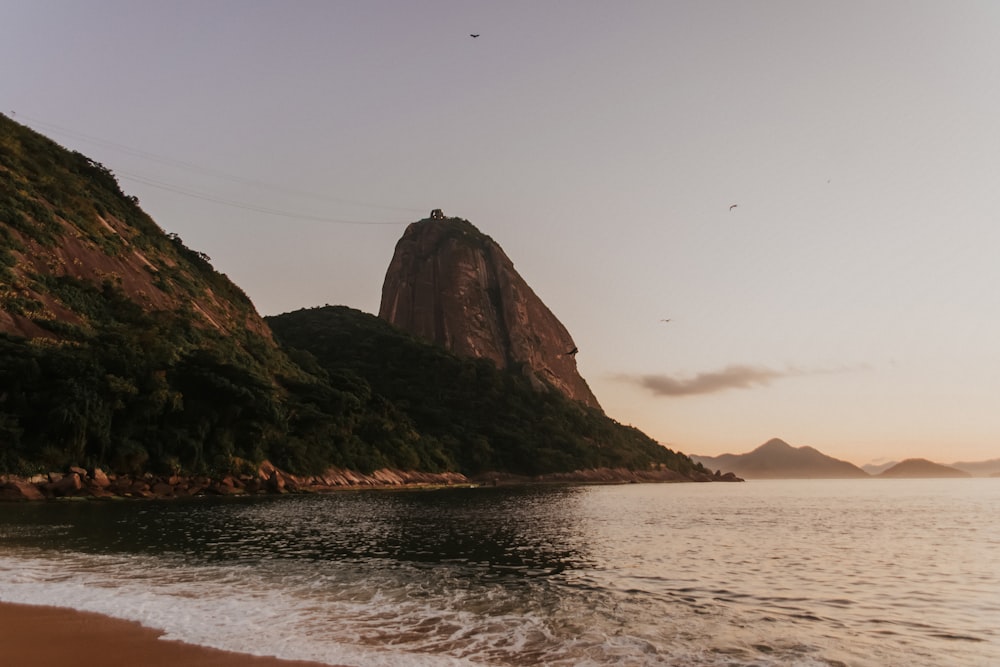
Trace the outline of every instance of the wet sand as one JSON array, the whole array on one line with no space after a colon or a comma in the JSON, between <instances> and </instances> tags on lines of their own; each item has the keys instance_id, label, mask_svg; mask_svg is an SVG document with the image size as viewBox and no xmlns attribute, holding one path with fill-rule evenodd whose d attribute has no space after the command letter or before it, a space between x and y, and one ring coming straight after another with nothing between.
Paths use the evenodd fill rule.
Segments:
<instances>
[{"instance_id":1,"label":"wet sand","mask_svg":"<svg viewBox=\"0 0 1000 667\"><path fill-rule=\"evenodd\" d=\"M282 660L228 652L159 639L162 633L142 626L137 623L69 609L0 603L0 663L7 665L20 665L36 667L150 667L320 667L319 663Z\"/></svg>"}]
</instances>

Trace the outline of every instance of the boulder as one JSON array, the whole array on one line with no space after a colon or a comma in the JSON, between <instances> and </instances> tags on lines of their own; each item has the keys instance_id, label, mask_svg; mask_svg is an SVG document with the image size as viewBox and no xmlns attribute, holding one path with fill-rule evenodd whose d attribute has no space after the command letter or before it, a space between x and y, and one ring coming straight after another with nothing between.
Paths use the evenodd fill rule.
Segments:
<instances>
[{"instance_id":1,"label":"boulder","mask_svg":"<svg viewBox=\"0 0 1000 667\"><path fill-rule=\"evenodd\" d=\"M62 477L58 481L52 482L49 486L53 494L57 496L69 496L74 495L80 491L83 487L83 483L80 475L75 472L72 472Z\"/></svg>"},{"instance_id":2,"label":"boulder","mask_svg":"<svg viewBox=\"0 0 1000 667\"><path fill-rule=\"evenodd\" d=\"M175 496L175 490L174 486L164 481L157 481L152 486L150 490L154 496L167 498Z\"/></svg>"},{"instance_id":3,"label":"boulder","mask_svg":"<svg viewBox=\"0 0 1000 667\"><path fill-rule=\"evenodd\" d=\"M95 468L91 477L94 485L95 486L102 489L106 489L111 485L111 481L101 468Z\"/></svg>"},{"instance_id":4,"label":"boulder","mask_svg":"<svg viewBox=\"0 0 1000 667\"><path fill-rule=\"evenodd\" d=\"M43 500L45 497L39 489L33 484L27 481L17 480L12 480L0 486L0 499L5 500L22 500L26 501Z\"/></svg>"}]
</instances>

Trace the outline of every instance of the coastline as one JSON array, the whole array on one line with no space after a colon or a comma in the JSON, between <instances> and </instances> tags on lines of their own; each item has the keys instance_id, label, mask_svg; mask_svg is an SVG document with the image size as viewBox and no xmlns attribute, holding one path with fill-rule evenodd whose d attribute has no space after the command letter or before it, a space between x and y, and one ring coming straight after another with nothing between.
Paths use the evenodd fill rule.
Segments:
<instances>
[{"instance_id":1,"label":"coastline","mask_svg":"<svg viewBox=\"0 0 1000 667\"><path fill-rule=\"evenodd\" d=\"M324 493L350 489L385 489L530 485L547 484L603 484L689 482L743 482L732 473L708 473L692 471L688 476L664 467L639 470L620 468L601 468L528 476L499 472L489 472L471 477L455 472L434 473L383 469L367 474L332 467L320 475L297 475L286 472L265 461L253 473L231 474L216 478L197 476L116 475L106 473L100 468L87 469L74 466L63 472L53 472L26 477L0 474L0 501L35 501L65 498L78 498L104 500L132 498L163 499L208 495L232 496L237 495L302 493Z\"/></svg>"},{"instance_id":2,"label":"coastline","mask_svg":"<svg viewBox=\"0 0 1000 667\"><path fill-rule=\"evenodd\" d=\"M0 644L6 664L40 667L62 667L67 664L82 667L174 667L181 665L188 667L331 667L322 663L283 660L276 658L229 652L160 638L164 633L133 622L67 608L26 605L0 602Z\"/></svg>"}]
</instances>

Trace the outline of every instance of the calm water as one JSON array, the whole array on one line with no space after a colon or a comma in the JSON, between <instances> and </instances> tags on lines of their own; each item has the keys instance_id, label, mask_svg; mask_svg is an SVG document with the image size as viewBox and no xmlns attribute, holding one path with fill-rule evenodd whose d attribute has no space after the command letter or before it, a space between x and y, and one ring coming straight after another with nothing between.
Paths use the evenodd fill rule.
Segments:
<instances>
[{"instance_id":1,"label":"calm water","mask_svg":"<svg viewBox=\"0 0 1000 667\"><path fill-rule=\"evenodd\" d=\"M0 601L64 605L136 620L166 631L168 637L232 650L353 665L909 665L1000 665L1000 479L952 480L764 481L741 484L691 484L533 489L475 489L410 492L351 492L325 496L142 502L0 505Z\"/></svg>"}]
</instances>

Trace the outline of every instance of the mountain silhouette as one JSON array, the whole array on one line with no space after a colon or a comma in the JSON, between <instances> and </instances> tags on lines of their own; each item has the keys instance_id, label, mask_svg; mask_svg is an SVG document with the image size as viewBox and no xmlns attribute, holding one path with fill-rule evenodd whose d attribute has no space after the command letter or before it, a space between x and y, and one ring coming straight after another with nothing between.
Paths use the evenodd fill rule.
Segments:
<instances>
[{"instance_id":1,"label":"mountain silhouette","mask_svg":"<svg viewBox=\"0 0 1000 667\"><path fill-rule=\"evenodd\" d=\"M718 469L730 471L746 479L809 478L865 478L870 477L864 470L850 463L828 456L809 446L793 447L780 439L774 438L750 452L742 454L725 454L717 457L692 455L692 459L713 470Z\"/></svg>"}]
</instances>

